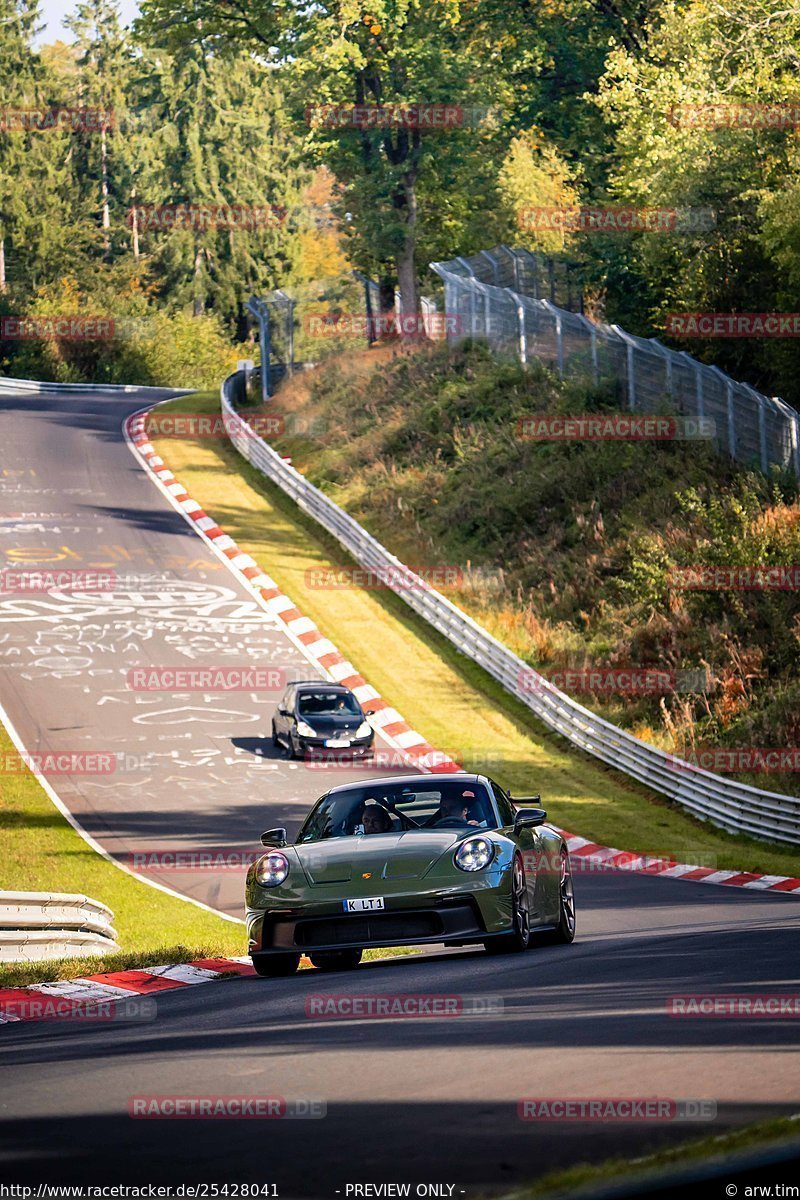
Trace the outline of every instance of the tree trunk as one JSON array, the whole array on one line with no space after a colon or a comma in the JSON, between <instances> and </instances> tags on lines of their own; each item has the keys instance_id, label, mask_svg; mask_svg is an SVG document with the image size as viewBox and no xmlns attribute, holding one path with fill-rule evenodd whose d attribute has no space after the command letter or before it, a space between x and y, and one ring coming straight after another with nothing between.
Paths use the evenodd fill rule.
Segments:
<instances>
[{"instance_id":1,"label":"tree trunk","mask_svg":"<svg viewBox=\"0 0 800 1200\"><path fill-rule=\"evenodd\" d=\"M110 254L110 223L109 200L107 130L104 123L101 130L101 178L102 212L103 244L105 257L108 258Z\"/></svg>"},{"instance_id":2,"label":"tree trunk","mask_svg":"<svg viewBox=\"0 0 800 1200\"><path fill-rule=\"evenodd\" d=\"M402 247L396 257L396 269L399 289L401 294L401 314L405 317L417 317L420 310L419 294L416 271L416 239L417 201L415 188L416 180L416 170L411 170L405 173L402 186L395 198L395 207L400 211L404 226L404 238ZM403 336L414 336L413 321L410 329L405 332Z\"/></svg>"},{"instance_id":3,"label":"tree trunk","mask_svg":"<svg viewBox=\"0 0 800 1200\"><path fill-rule=\"evenodd\" d=\"M7 287L6 274L5 243L5 239L0 236L0 293L5 292Z\"/></svg>"},{"instance_id":4,"label":"tree trunk","mask_svg":"<svg viewBox=\"0 0 800 1200\"><path fill-rule=\"evenodd\" d=\"M132 247L134 259L138 260L140 253L139 239L138 218L138 214L136 204L136 188L134 187L131 192L131 218L132 240Z\"/></svg>"},{"instance_id":5,"label":"tree trunk","mask_svg":"<svg viewBox=\"0 0 800 1200\"><path fill-rule=\"evenodd\" d=\"M205 310L205 301L201 291L201 282L200 277L204 250L199 246L196 251L194 262L194 288L193 315L196 317L203 315Z\"/></svg>"}]
</instances>

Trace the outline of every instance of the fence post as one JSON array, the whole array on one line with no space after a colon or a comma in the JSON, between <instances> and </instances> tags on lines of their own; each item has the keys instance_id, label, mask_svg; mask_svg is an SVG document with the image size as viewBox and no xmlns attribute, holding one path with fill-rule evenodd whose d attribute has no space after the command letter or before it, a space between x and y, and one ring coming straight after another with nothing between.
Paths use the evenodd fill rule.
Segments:
<instances>
[{"instance_id":1,"label":"fence post","mask_svg":"<svg viewBox=\"0 0 800 1200\"><path fill-rule=\"evenodd\" d=\"M493 275L493 281L496 286L499 286L499 266L497 261L491 253L487 251L479 251L480 255L488 260L491 264Z\"/></svg>"},{"instance_id":2,"label":"fence post","mask_svg":"<svg viewBox=\"0 0 800 1200\"><path fill-rule=\"evenodd\" d=\"M565 376L564 371L564 354L563 335L562 318L560 310L550 302L544 300L540 302L551 314L554 320L555 325L557 356L557 364L559 377L563 380Z\"/></svg>"},{"instance_id":3,"label":"fence post","mask_svg":"<svg viewBox=\"0 0 800 1200\"><path fill-rule=\"evenodd\" d=\"M674 400L673 385L672 356L673 352L661 344L657 338L649 338L648 342L655 347L657 351L661 354L664 360L665 370L665 386L667 394L671 400Z\"/></svg>"},{"instance_id":4,"label":"fence post","mask_svg":"<svg viewBox=\"0 0 800 1200\"><path fill-rule=\"evenodd\" d=\"M527 366L527 344L524 302L522 297L516 293L511 293L516 302L516 309L518 325L519 341L519 358L523 367Z\"/></svg>"},{"instance_id":5,"label":"fence post","mask_svg":"<svg viewBox=\"0 0 800 1200\"><path fill-rule=\"evenodd\" d=\"M579 316L584 325L589 331L592 367L592 379L595 386L599 384L599 367L597 347L597 331L594 324L582 312Z\"/></svg>"},{"instance_id":6,"label":"fence post","mask_svg":"<svg viewBox=\"0 0 800 1200\"><path fill-rule=\"evenodd\" d=\"M470 337L474 339L476 336L476 309L475 298L477 277L469 262L464 257L457 257L455 261L459 263L465 268L467 275L472 281L469 287L469 308L470 330Z\"/></svg>"},{"instance_id":7,"label":"fence post","mask_svg":"<svg viewBox=\"0 0 800 1200\"><path fill-rule=\"evenodd\" d=\"M728 440L730 457L737 458L737 445L734 402L733 395L733 381L726 377L726 393L728 425Z\"/></svg>"},{"instance_id":8,"label":"fence post","mask_svg":"<svg viewBox=\"0 0 800 1200\"><path fill-rule=\"evenodd\" d=\"M792 450L793 467L796 475L800 478L800 416L795 412L790 419L790 434Z\"/></svg>"},{"instance_id":9,"label":"fence post","mask_svg":"<svg viewBox=\"0 0 800 1200\"><path fill-rule=\"evenodd\" d=\"M703 375L703 369L701 365L696 364L695 374L697 413L699 423L704 424L705 420L705 403Z\"/></svg>"},{"instance_id":10,"label":"fence post","mask_svg":"<svg viewBox=\"0 0 800 1200\"><path fill-rule=\"evenodd\" d=\"M767 475L769 468L769 459L767 442L766 419L766 407L764 397L755 392L753 394L757 397L760 453L761 465L762 471Z\"/></svg>"},{"instance_id":11,"label":"fence post","mask_svg":"<svg viewBox=\"0 0 800 1200\"><path fill-rule=\"evenodd\" d=\"M270 338L269 313L267 305L255 296L251 296L250 300L246 303L246 307L257 320L259 324L260 370L262 402L267 403L270 393L270 359L271 355Z\"/></svg>"},{"instance_id":12,"label":"fence post","mask_svg":"<svg viewBox=\"0 0 800 1200\"><path fill-rule=\"evenodd\" d=\"M610 329L622 340L626 347L626 364L628 405L630 410L634 412L636 405L635 362L634 357L635 343L631 337L617 325L612 325Z\"/></svg>"}]
</instances>

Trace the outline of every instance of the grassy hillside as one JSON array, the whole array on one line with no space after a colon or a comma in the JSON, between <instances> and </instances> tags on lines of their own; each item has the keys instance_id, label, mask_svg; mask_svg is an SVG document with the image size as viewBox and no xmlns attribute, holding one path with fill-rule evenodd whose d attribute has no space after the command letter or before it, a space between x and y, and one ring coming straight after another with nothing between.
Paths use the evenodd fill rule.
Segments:
<instances>
[{"instance_id":1,"label":"grassy hillside","mask_svg":"<svg viewBox=\"0 0 800 1200\"><path fill-rule=\"evenodd\" d=\"M699 565L800 564L800 512L796 480L744 471L701 442L530 442L517 437L518 419L543 410L568 414L616 409L607 396L562 385L540 367L525 373L515 364L497 364L478 346L454 355L441 346L413 355L391 350L352 356L295 379L281 390L276 404L292 416L278 445L300 469L408 563L419 565L456 564L464 569L462 585L447 593L532 665L548 673L590 667L654 666L665 671L708 671L708 684L704 691L644 695L580 692L581 701L663 748L690 756L706 747L800 747L800 604L797 591L686 591L670 586L673 569ZM800 776L770 772L739 776L761 787L797 793Z\"/></svg>"}]
</instances>

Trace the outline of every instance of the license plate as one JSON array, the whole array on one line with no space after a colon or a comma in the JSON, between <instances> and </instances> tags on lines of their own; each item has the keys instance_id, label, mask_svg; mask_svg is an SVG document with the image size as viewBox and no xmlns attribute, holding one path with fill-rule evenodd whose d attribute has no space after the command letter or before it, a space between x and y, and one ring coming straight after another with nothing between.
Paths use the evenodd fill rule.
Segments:
<instances>
[{"instance_id":1,"label":"license plate","mask_svg":"<svg viewBox=\"0 0 800 1200\"><path fill-rule=\"evenodd\" d=\"M326 739L325 744L327 748L349 748L351 743L349 739L339 738Z\"/></svg>"},{"instance_id":2,"label":"license plate","mask_svg":"<svg viewBox=\"0 0 800 1200\"><path fill-rule=\"evenodd\" d=\"M384 899L381 897L363 898L344 900L342 901L344 911L349 913L380 910L384 910Z\"/></svg>"}]
</instances>

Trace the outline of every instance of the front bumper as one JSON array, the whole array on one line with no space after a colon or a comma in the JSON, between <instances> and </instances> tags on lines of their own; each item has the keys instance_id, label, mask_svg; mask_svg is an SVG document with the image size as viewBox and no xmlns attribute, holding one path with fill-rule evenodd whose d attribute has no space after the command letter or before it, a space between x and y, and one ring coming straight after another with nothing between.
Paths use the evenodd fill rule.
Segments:
<instances>
[{"instance_id":1,"label":"front bumper","mask_svg":"<svg viewBox=\"0 0 800 1200\"><path fill-rule=\"evenodd\" d=\"M341 913L322 915L301 914L276 917L268 916L261 922L260 945L252 947L252 952L304 952L353 948L374 948L413 944L438 943L445 941L483 941L487 936L477 907L468 897L436 907L413 908L356 914Z\"/></svg>"},{"instance_id":2,"label":"front bumper","mask_svg":"<svg viewBox=\"0 0 800 1200\"><path fill-rule=\"evenodd\" d=\"M344 756L362 756L372 751L375 737L373 730L368 736L359 739L351 738L349 747L342 746L336 747L326 745L327 738L305 737L298 735L294 736L294 745L297 753L314 757L325 758Z\"/></svg>"}]
</instances>

